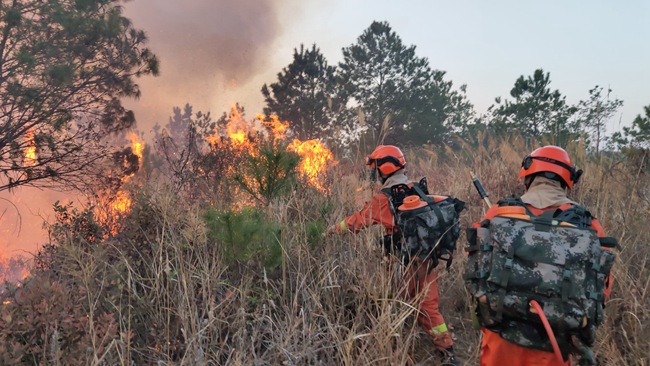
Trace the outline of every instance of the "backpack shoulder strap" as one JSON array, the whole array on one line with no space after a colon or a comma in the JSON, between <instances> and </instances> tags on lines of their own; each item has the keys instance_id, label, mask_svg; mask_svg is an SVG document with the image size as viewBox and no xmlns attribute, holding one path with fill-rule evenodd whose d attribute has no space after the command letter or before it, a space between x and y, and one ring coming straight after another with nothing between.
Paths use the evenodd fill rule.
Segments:
<instances>
[{"instance_id":1,"label":"backpack shoulder strap","mask_svg":"<svg viewBox=\"0 0 650 366\"><path fill-rule=\"evenodd\" d=\"M593 217L591 213L583 206L577 204L563 210L556 210L556 215L553 216L557 220L567 222L575 225L580 228L586 229L591 227Z\"/></svg>"},{"instance_id":2,"label":"backpack shoulder strap","mask_svg":"<svg viewBox=\"0 0 650 366\"><path fill-rule=\"evenodd\" d=\"M434 200L425 193L419 185L420 184L413 184L413 189L417 194L420 198L422 200L427 202L427 204L431 205L435 204Z\"/></svg>"},{"instance_id":3,"label":"backpack shoulder strap","mask_svg":"<svg viewBox=\"0 0 650 366\"><path fill-rule=\"evenodd\" d=\"M401 205L403 200L408 194L411 190L411 186L401 183L403 184L399 184L381 189L381 192L387 196L390 210L393 216L395 223L397 223L398 218L397 216L398 212L397 208Z\"/></svg>"},{"instance_id":4,"label":"backpack shoulder strap","mask_svg":"<svg viewBox=\"0 0 650 366\"><path fill-rule=\"evenodd\" d=\"M427 178L423 176L417 184L423 192L427 195L430 193L428 189L428 185Z\"/></svg>"},{"instance_id":5,"label":"backpack shoulder strap","mask_svg":"<svg viewBox=\"0 0 650 366\"><path fill-rule=\"evenodd\" d=\"M497 202L497 205L501 207L502 206L515 206L522 207L524 208L527 215L531 217L531 218L535 216L528 207L521 199L514 196L510 196L502 199Z\"/></svg>"}]
</instances>

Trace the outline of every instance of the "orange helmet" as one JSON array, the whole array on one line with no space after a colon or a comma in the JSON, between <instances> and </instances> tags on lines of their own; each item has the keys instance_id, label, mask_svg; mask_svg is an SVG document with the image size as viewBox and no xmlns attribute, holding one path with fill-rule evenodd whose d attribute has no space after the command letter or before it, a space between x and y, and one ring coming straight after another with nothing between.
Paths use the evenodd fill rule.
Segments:
<instances>
[{"instance_id":1,"label":"orange helmet","mask_svg":"<svg viewBox=\"0 0 650 366\"><path fill-rule=\"evenodd\" d=\"M560 177L570 189L577 182L582 174L582 170L576 170L576 166L573 164L569 155L565 150L559 147L551 145L548 145L537 149L523 159L521 168L518 179L537 173L544 172L548 172L553 173Z\"/></svg>"},{"instance_id":2,"label":"orange helmet","mask_svg":"<svg viewBox=\"0 0 650 366\"><path fill-rule=\"evenodd\" d=\"M404 168L406 163L403 154L400 149L392 145L379 145L367 158L366 164L373 168L377 168L382 174L386 176Z\"/></svg>"}]
</instances>

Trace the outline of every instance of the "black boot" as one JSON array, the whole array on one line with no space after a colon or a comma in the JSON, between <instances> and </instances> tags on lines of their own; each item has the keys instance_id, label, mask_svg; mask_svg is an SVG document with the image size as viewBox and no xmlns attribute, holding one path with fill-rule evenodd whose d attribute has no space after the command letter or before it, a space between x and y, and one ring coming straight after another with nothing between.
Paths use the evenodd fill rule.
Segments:
<instances>
[{"instance_id":1,"label":"black boot","mask_svg":"<svg viewBox=\"0 0 650 366\"><path fill-rule=\"evenodd\" d=\"M448 366L458 366L453 347L451 347L444 350L438 350L437 352L439 356L441 363L442 361L441 365Z\"/></svg>"}]
</instances>

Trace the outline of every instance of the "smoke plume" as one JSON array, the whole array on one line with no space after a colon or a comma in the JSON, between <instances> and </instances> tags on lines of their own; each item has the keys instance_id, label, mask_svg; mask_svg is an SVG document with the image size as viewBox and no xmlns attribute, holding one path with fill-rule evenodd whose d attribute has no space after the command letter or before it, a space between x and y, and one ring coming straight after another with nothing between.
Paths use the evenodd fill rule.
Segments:
<instances>
[{"instance_id":1,"label":"smoke plume","mask_svg":"<svg viewBox=\"0 0 650 366\"><path fill-rule=\"evenodd\" d=\"M182 106L187 102L204 111L210 110L217 115L225 111L231 102L261 102L260 88L264 82L252 83L261 72L268 72L268 64L274 45L274 41L281 33L280 13L288 1L262 0L239 0L235 1L213 0L136 0L125 4L125 15L131 19L137 28L145 30L149 39L149 46L159 57L161 64L159 77L148 77L138 81L142 90L142 98L136 103L131 102L128 106L135 110L139 128L145 130L156 122L165 123L173 106Z\"/></svg>"},{"instance_id":2,"label":"smoke plume","mask_svg":"<svg viewBox=\"0 0 650 366\"><path fill-rule=\"evenodd\" d=\"M196 110L209 111L218 116L227 109L232 102L240 102L252 113L261 111L262 97L260 92L261 86L276 74L281 69L271 63L275 41L281 34L282 11L290 11L294 17L301 4L298 0L136 0L124 2L124 15L132 20L135 27L145 31L149 39L148 47L160 58L160 75L156 77L149 76L135 81L141 86L142 97L138 100L124 100L125 105L135 111L138 129L147 135L154 123L165 124L172 112L172 107L191 103ZM58 199L64 201L71 199L79 203L79 198L68 193L22 188L10 192L0 192L0 254L10 255L25 250L31 252L46 241L47 235L41 228L43 219L53 219L52 203Z\"/></svg>"}]
</instances>

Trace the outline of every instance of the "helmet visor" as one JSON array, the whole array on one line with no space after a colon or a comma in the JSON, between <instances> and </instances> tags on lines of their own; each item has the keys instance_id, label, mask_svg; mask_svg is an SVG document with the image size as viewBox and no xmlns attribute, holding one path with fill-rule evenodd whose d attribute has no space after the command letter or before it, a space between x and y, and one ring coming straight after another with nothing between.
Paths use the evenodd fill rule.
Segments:
<instances>
[{"instance_id":1,"label":"helmet visor","mask_svg":"<svg viewBox=\"0 0 650 366\"><path fill-rule=\"evenodd\" d=\"M368 165L372 167L379 167L384 164L389 162L394 164L395 166L403 168L404 166L399 160L398 158L391 156L387 156L380 158L376 159L369 156L370 157L367 157L366 165Z\"/></svg>"}]
</instances>

